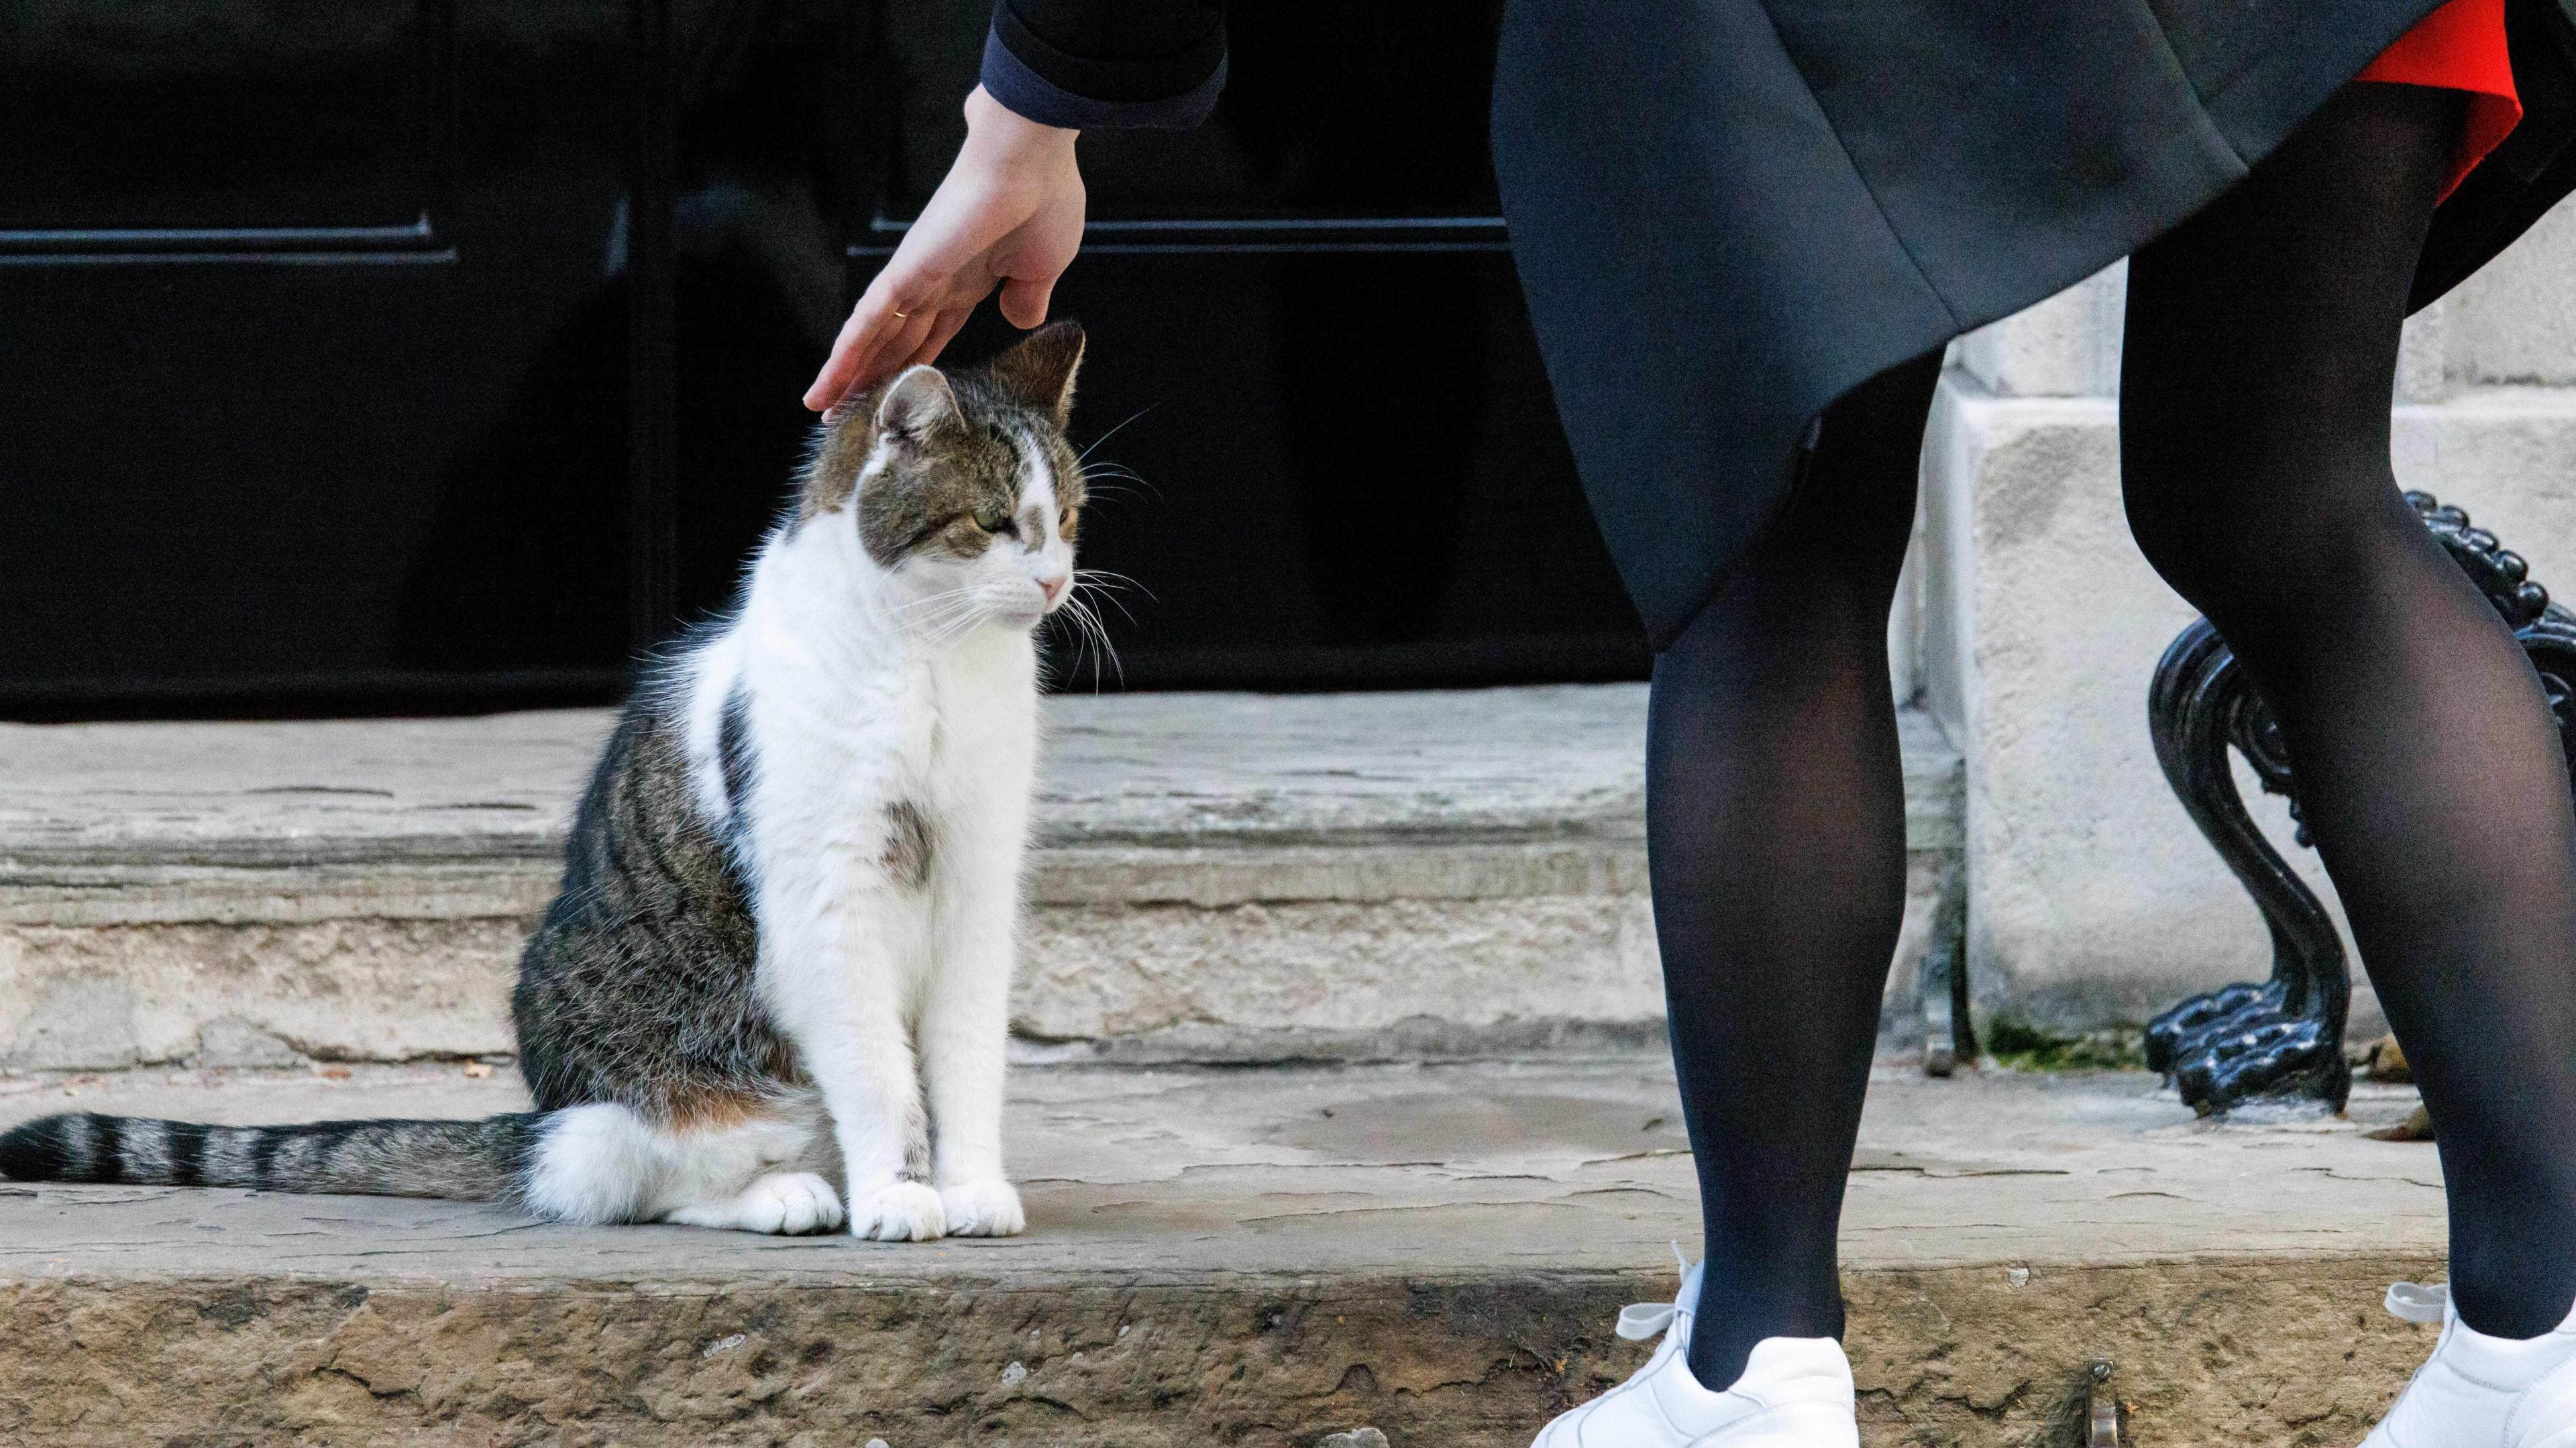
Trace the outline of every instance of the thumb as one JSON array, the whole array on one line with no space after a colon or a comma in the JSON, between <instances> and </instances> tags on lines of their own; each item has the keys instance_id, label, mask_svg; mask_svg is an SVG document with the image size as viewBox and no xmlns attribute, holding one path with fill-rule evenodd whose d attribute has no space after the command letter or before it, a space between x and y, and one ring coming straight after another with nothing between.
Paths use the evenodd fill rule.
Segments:
<instances>
[{"instance_id":1,"label":"thumb","mask_svg":"<svg viewBox=\"0 0 2576 1448\"><path fill-rule=\"evenodd\" d=\"M1004 318L1014 326L1023 330L1034 329L1046 320L1054 278L1041 279L1014 278L1006 280L999 294L999 308Z\"/></svg>"}]
</instances>

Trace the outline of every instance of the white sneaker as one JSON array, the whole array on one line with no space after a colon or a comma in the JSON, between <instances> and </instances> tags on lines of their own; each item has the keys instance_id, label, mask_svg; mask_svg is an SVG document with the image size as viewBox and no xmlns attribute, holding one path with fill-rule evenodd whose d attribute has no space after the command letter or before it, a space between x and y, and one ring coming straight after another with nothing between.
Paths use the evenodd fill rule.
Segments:
<instances>
[{"instance_id":1,"label":"white sneaker","mask_svg":"<svg viewBox=\"0 0 2576 1448\"><path fill-rule=\"evenodd\" d=\"M1643 1340L1663 1332L1663 1342L1644 1366L1625 1383L1555 1419L1540 1433L1532 1448L1859 1448L1853 1378L1840 1344L1829 1338L1767 1338L1754 1347L1743 1375L1725 1392L1711 1392L1693 1376L1686 1359L1702 1272L1692 1267L1674 1304L1635 1304L1622 1311L1616 1328L1622 1339Z\"/></svg>"},{"instance_id":2,"label":"white sneaker","mask_svg":"<svg viewBox=\"0 0 2576 1448\"><path fill-rule=\"evenodd\" d=\"M2390 1287L2386 1304L2392 1314L2410 1321L2444 1325L2433 1355L2361 1448L2576 1448L2576 1311L2553 1333L2526 1341L2489 1337L2461 1323L2445 1287L2400 1283Z\"/></svg>"}]
</instances>

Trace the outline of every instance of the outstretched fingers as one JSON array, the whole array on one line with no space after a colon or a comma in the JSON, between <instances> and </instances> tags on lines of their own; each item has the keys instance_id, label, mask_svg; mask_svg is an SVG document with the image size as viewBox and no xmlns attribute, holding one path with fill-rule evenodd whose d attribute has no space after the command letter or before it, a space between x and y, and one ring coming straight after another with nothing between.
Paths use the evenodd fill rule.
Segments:
<instances>
[{"instance_id":1,"label":"outstretched fingers","mask_svg":"<svg viewBox=\"0 0 2576 1448\"><path fill-rule=\"evenodd\" d=\"M1079 248L1087 199L1073 154L1075 132L1027 121L1000 106L979 88L967 99L968 139L958 158L841 329L829 356L803 398L806 406L834 417L851 394L911 364L931 362L996 285L1008 281L1002 301L1004 315L1023 328L1043 322L1051 288Z\"/></svg>"},{"instance_id":2,"label":"outstretched fingers","mask_svg":"<svg viewBox=\"0 0 2576 1448\"><path fill-rule=\"evenodd\" d=\"M917 361L929 361L971 313L973 304L943 309L934 301L915 300L910 307L897 308L891 293L881 299L873 286L843 329L843 337L806 400L808 407L823 407L826 422L836 421L855 392Z\"/></svg>"},{"instance_id":3,"label":"outstretched fingers","mask_svg":"<svg viewBox=\"0 0 2576 1448\"><path fill-rule=\"evenodd\" d=\"M804 399L806 405L815 410L834 409L853 391L882 372L888 355L895 354L902 337L917 316L930 310L922 297L900 297L884 275L863 296L837 336L830 355Z\"/></svg>"}]
</instances>

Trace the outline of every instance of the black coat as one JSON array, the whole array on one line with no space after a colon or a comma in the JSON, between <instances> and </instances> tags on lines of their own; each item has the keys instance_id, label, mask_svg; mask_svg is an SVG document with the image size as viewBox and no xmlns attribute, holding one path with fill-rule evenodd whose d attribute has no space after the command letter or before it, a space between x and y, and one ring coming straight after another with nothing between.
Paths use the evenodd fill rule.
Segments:
<instances>
[{"instance_id":1,"label":"black coat","mask_svg":"<svg viewBox=\"0 0 2576 1448\"><path fill-rule=\"evenodd\" d=\"M1564 423L1600 523L1655 643L1688 621L1779 505L1813 417L1854 384L2067 287L2173 227L2230 186L2438 0L2022 0L1510 0L1493 96L1494 152L1516 258ZM999 0L984 82L1006 105L1059 124L1193 124L1222 86L1222 11L1208 0ZM2416 305L2438 297L2516 237L2576 184L2576 0L2508 0L2508 25L2525 122L2439 210L2418 277Z\"/></svg>"}]
</instances>

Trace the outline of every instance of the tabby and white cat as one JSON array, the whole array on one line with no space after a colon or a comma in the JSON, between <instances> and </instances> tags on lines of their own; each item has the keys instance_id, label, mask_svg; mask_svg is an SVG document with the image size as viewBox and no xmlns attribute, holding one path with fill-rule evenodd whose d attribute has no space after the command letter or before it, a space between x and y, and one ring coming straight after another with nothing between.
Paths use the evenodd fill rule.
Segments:
<instances>
[{"instance_id":1,"label":"tabby and white cat","mask_svg":"<svg viewBox=\"0 0 2576 1448\"><path fill-rule=\"evenodd\" d=\"M881 1240L1016 1234L1025 1218L1001 1157L1006 1015L1036 733L1035 624L1068 599L1083 475L1063 436L1084 334L1067 321L1038 330L979 371L912 366L825 426L793 512L764 542L735 616L686 645L626 709L576 815L562 890L526 948L513 1003L521 1063L538 1110L479 1121L347 1121L247 1129L75 1113L48 1117L0 1134L0 1174L16 1180L147 1183L508 1200L544 1217L587 1223L662 1221L790 1234L838 1227Z\"/></svg>"}]
</instances>

